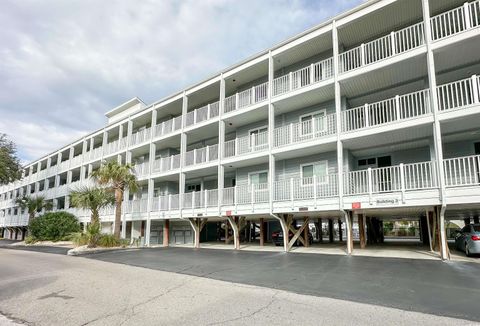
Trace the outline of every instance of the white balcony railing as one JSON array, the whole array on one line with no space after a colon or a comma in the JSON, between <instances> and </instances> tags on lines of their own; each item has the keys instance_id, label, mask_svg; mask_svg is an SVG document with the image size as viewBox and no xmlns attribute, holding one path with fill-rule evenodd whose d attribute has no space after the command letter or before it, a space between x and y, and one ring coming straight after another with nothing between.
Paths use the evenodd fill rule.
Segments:
<instances>
[{"instance_id":1,"label":"white balcony railing","mask_svg":"<svg viewBox=\"0 0 480 326\"><path fill-rule=\"evenodd\" d=\"M480 92L480 77L474 75L469 78L438 86L437 89L437 98L439 110L442 111L458 108L460 108L474 104L479 104Z\"/></svg>"},{"instance_id":2,"label":"white balcony railing","mask_svg":"<svg viewBox=\"0 0 480 326\"><path fill-rule=\"evenodd\" d=\"M201 148L192 150L185 153L184 166L188 166L196 164L200 164L214 161L218 159L218 144L215 144Z\"/></svg>"},{"instance_id":3,"label":"white balcony railing","mask_svg":"<svg viewBox=\"0 0 480 326\"><path fill-rule=\"evenodd\" d=\"M257 134L253 134L231 140L224 143L224 158L240 155L257 152L264 151L268 149L268 131L264 131Z\"/></svg>"},{"instance_id":4,"label":"white balcony railing","mask_svg":"<svg viewBox=\"0 0 480 326\"><path fill-rule=\"evenodd\" d=\"M473 155L475 156L470 156L447 159L444 160L443 166L445 177L445 186L448 187L463 186L480 185L480 155Z\"/></svg>"},{"instance_id":5,"label":"white balcony railing","mask_svg":"<svg viewBox=\"0 0 480 326\"><path fill-rule=\"evenodd\" d=\"M127 137L122 137L124 138L118 139L116 140L107 144L106 145L104 149L104 155L108 155L125 149L127 145Z\"/></svg>"},{"instance_id":6,"label":"white balcony railing","mask_svg":"<svg viewBox=\"0 0 480 326\"><path fill-rule=\"evenodd\" d=\"M268 97L268 82L258 85L236 94L225 98L224 107L224 112L226 113L238 110L249 106L258 103L265 101Z\"/></svg>"},{"instance_id":7,"label":"white balcony railing","mask_svg":"<svg viewBox=\"0 0 480 326\"><path fill-rule=\"evenodd\" d=\"M101 146L96 148L95 148L89 152L89 156L90 160L95 160L101 158L101 157L103 153L103 147Z\"/></svg>"},{"instance_id":8,"label":"white balcony railing","mask_svg":"<svg viewBox=\"0 0 480 326\"><path fill-rule=\"evenodd\" d=\"M344 180L345 184L344 189L345 195L353 195L379 193L412 190L429 189L437 187L437 179L435 169L435 161L425 162L409 164L402 164L394 166L381 168L369 168L365 170L346 172Z\"/></svg>"},{"instance_id":9,"label":"white balcony railing","mask_svg":"<svg viewBox=\"0 0 480 326\"><path fill-rule=\"evenodd\" d=\"M480 25L480 1L474 1L469 3L465 3L461 6L440 14L431 18L431 26L432 40L436 41L476 27Z\"/></svg>"},{"instance_id":10,"label":"white balcony railing","mask_svg":"<svg viewBox=\"0 0 480 326\"><path fill-rule=\"evenodd\" d=\"M312 64L311 65L285 75L278 77L273 80L273 96L277 96L301 88L333 77L333 58L328 58L328 59Z\"/></svg>"},{"instance_id":11,"label":"white balcony railing","mask_svg":"<svg viewBox=\"0 0 480 326\"><path fill-rule=\"evenodd\" d=\"M360 46L339 54L339 73L343 73L374 63L378 62L398 54L400 54L419 47L423 45L425 41L423 22L421 22L390 34L367 43L361 44Z\"/></svg>"},{"instance_id":12,"label":"white balcony railing","mask_svg":"<svg viewBox=\"0 0 480 326\"><path fill-rule=\"evenodd\" d=\"M148 161L137 164L135 164L134 169L136 176L139 178L146 176L150 173L150 165Z\"/></svg>"},{"instance_id":13,"label":"white balcony railing","mask_svg":"<svg viewBox=\"0 0 480 326\"><path fill-rule=\"evenodd\" d=\"M183 209L197 209L213 207L218 207L218 189L212 189L210 190L196 191L183 194Z\"/></svg>"},{"instance_id":14,"label":"white balcony railing","mask_svg":"<svg viewBox=\"0 0 480 326\"><path fill-rule=\"evenodd\" d=\"M344 132L386 124L397 121L409 119L425 115L431 112L430 108L429 89L399 96L378 102L347 110L342 112L342 130Z\"/></svg>"},{"instance_id":15,"label":"white balcony railing","mask_svg":"<svg viewBox=\"0 0 480 326\"><path fill-rule=\"evenodd\" d=\"M268 183L263 183L259 184L250 184L238 185L234 187L226 188L223 189L223 200L222 205L229 206L236 205L240 205L261 203L265 203L269 202L269 192Z\"/></svg>"},{"instance_id":16,"label":"white balcony railing","mask_svg":"<svg viewBox=\"0 0 480 326\"><path fill-rule=\"evenodd\" d=\"M338 196L338 174L331 174L321 177L316 176L307 178L293 178L276 181L274 183L274 194L273 201L289 201L311 199L318 199Z\"/></svg>"},{"instance_id":17,"label":"white balcony railing","mask_svg":"<svg viewBox=\"0 0 480 326\"><path fill-rule=\"evenodd\" d=\"M297 123L292 123L288 125L277 128L274 131L274 147L280 147L293 144L307 142L316 139L335 134L336 132L336 118L334 113L323 117L319 117L309 120Z\"/></svg>"},{"instance_id":18,"label":"white balcony railing","mask_svg":"<svg viewBox=\"0 0 480 326\"><path fill-rule=\"evenodd\" d=\"M142 198L140 199L135 199L124 202L124 207L125 213L143 213L148 212L148 199L146 198Z\"/></svg>"},{"instance_id":19,"label":"white balcony railing","mask_svg":"<svg viewBox=\"0 0 480 326\"><path fill-rule=\"evenodd\" d=\"M151 211L171 211L178 210L179 208L179 194L169 194L171 195L166 195L160 196L153 198Z\"/></svg>"},{"instance_id":20,"label":"white balcony railing","mask_svg":"<svg viewBox=\"0 0 480 326\"><path fill-rule=\"evenodd\" d=\"M137 145L145 142L151 139L151 128L146 128L144 129L132 134L130 138L130 146Z\"/></svg>"},{"instance_id":21,"label":"white balcony railing","mask_svg":"<svg viewBox=\"0 0 480 326\"><path fill-rule=\"evenodd\" d=\"M206 121L218 116L219 114L219 102L214 102L216 103L209 104L200 108L199 108L187 113L185 121L185 126L187 127L201 122Z\"/></svg>"},{"instance_id":22,"label":"white balcony railing","mask_svg":"<svg viewBox=\"0 0 480 326\"><path fill-rule=\"evenodd\" d=\"M182 125L182 116L179 116L160 123L155 126L155 137L158 137L166 135L174 132L175 131L180 130Z\"/></svg>"},{"instance_id":23,"label":"white balcony railing","mask_svg":"<svg viewBox=\"0 0 480 326\"><path fill-rule=\"evenodd\" d=\"M154 161L153 166L153 172L157 172L164 173L166 172L173 171L180 168L181 159L181 155L180 154L176 154L171 156L159 158Z\"/></svg>"}]
</instances>

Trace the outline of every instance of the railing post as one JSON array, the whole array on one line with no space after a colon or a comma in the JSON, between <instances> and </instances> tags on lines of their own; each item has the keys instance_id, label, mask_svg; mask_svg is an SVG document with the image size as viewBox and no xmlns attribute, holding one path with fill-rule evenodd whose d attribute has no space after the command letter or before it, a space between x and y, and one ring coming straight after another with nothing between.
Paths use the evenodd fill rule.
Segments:
<instances>
[{"instance_id":1,"label":"railing post","mask_svg":"<svg viewBox=\"0 0 480 326\"><path fill-rule=\"evenodd\" d=\"M315 122L316 118L314 116L312 119L312 138L315 138L316 127L316 123Z\"/></svg>"},{"instance_id":2,"label":"railing post","mask_svg":"<svg viewBox=\"0 0 480 326\"><path fill-rule=\"evenodd\" d=\"M256 102L255 99L255 92L256 94L255 90L255 86L252 86L251 95L251 104L254 104Z\"/></svg>"},{"instance_id":3,"label":"railing post","mask_svg":"<svg viewBox=\"0 0 480 326\"><path fill-rule=\"evenodd\" d=\"M313 84L315 81L315 75L314 71L315 65L312 63L310 66L310 84Z\"/></svg>"},{"instance_id":4,"label":"railing post","mask_svg":"<svg viewBox=\"0 0 480 326\"><path fill-rule=\"evenodd\" d=\"M360 47L360 66L364 66L365 64L365 45L363 42Z\"/></svg>"},{"instance_id":5,"label":"railing post","mask_svg":"<svg viewBox=\"0 0 480 326\"><path fill-rule=\"evenodd\" d=\"M211 119L211 105L210 102L207 106L207 120Z\"/></svg>"},{"instance_id":6,"label":"railing post","mask_svg":"<svg viewBox=\"0 0 480 326\"><path fill-rule=\"evenodd\" d=\"M396 120L401 120L400 103L400 97L401 96L397 95L395 97L395 104L396 116Z\"/></svg>"},{"instance_id":7,"label":"railing post","mask_svg":"<svg viewBox=\"0 0 480 326\"><path fill-rule=\"evenodd\" d=\"M289 132L290 136L289 134L289 143L292 144L293 142L293 123L290 123Z\"/></svg>"},{"instance_id":8,"label":"railing post","mask_svg":"<svg viewBox=\"0 0 480 326\"><path fill-rule=\"evenodd\" d=\"M373 191L372 186L373 182L372 177L372 168L368 168L367 170L367 174L368 180L367 179L368 185L369 202L371 205L372 201L372 195Z\"/></svg>"},{"instance_id":9,"label":"railing post","mask_svg":"<svg viewBox=\"0 0 480 326\"><path fill-rule=\"evenodd\" d=\"M391 50L392 56L396 54L396 46L395 33L393 30L390 34Z\"/></svg>"},{"instance_id":10,"label":"railing post","mask_svg":"<svg viewBox=\"0 0 480 326\"><path fill-rule=\"evenodd\" d=\"M365 127L369 127L370 123L369 114L369 106L370 105L366 104L364 106L364 113L365 123Z\"/></svg>"},{"instance_id":11,"label":"railing post","mask_svg":"<svg viewBox=\"0 0 480 326\"><path fill-rule=\"evenodd\" d=\"M237 138L235 138L234 146L234 150L235 156L238 155L238 147L239 139Z\"/></svg>"},{"instance_id":12,"label":"railing post","mask_svg":"<svg viewBox=\"0 0 480 326\"><path fill-rule=\"evenodd\" d=\"M196 206L195 205L196 191L193 191L192 194L191 198L191 202L192 212L193 212Z\"/></svg>"},{"instance_id":13,"label":"railing post","mask_svg":"<svg viewBox=\"0 0 480 326\"><path fill-rule=\"evenodd\" d=\"M193 164L195 164L198 162L196 161L197 155L197 151L195 148L193 151Z\"/></svg>"},{"instance_id":14,"label":"railing post","mask_svg":"<svg viewBox=\"0 0 480 326\"><path fill-rule=\"evenodd\" d=\"M478 103L480 102L479 98L479 94L480 88L479 88L477 75L473 75L471 78L471 84L473 95L473 101L474 103Z\"/></svg>"},{"instance_id":15,"label":"railing post","mask_svg":"<svg viewBox=\"0 0 480 326\"><path fill-rule=\"evenodd\" d=\"M317 181L318 183L317 177L315 174L313 177L314 194L314 205L316 208L317 204Z\"/></svg>"},{"instance_id":16,"label":"railing post","mask_svg":"<svg viewBox=\"0 0 480 326\"><path fill-rule=\"evenodd\" d=\"M293 76L292 72L289 72L289 91L292 91L293 87Z\"/></svg>"},{"instance_id":17,"label":"railing post","mask_svg":"<svg viewBox=\"0 0 480 326\"><path fill-rule=\"evenodd\" d=\"M251 198L252 210L254 209L255 199L255 184L252 184L251 187Z\"/></svg>"},{"instance_id":18,"label":"railing post","mask_svg":"<svg viewBox=\"0 0 480 326\"><path fill-rule=\"evenodd\" d=\"M193 124L196 124L197 122L197 114L198 110L196 108L193 112L194 117L193 122Z\"/></svg>"},{"instance_id":19,"label":"railing post","mask_svg":"<svg viewBox=\"0 0 480 326\"><path fill-rule=\"evenodd\" d=\"M468 2L465 2L463 5L464 17L465 29L469 29L471 28L470 17L470 7Z\"/></svg>"},{"instance_id":20,"label":"railing post","mask_svg":"<svg viewBox=\"0 0 480 326\"><path fill-rule=\"evenodd\" d=\"M205 215L207 215L208 199L208 190L205 189L204 192L204 203L205 211Z\"/></svg>"},{"instance_id":21,"label":"railing post","mask_svg":"<svg viewBox=\"0 0 480 326\"><path fill-rule=\"evenodd\" d=\"M210 160L209 154L210 150L210 146L207 146L205 152L205 162L209 162Z\"/></svg>"},{"instance_id":22,"label":"railing post","mask_svg":"<svg viewBox=\"0 0 480 326\"><path fill-rule=\"evenodd\" d=\"M234 186L234 199L233 197L234 201L235 209L237 212L238 206L238 191L237 186Z\"/></svg>"},{"instance_id":23,"label":"railing post","mask_svg":"<svg viewBox=\"0 0 480 326\"><path fill-rule=\"evenodd\" d=\"M170 193L168 196L168 200L167 207L168 205L168 210L172 210L171 209L172 196Z\"/></svg>"},{"instance_id":24,"label":"railing post","mask_svg":"<svg viewBox=\"0 0 480 326\"><path fill-rule=\"evenodd\" d=\"M405 174L404 164L402 163L401 162L399 166L400 172L400 177L401 187L402 199L402 203L405 203Z\"/></svg>"},{"instance_id":25,"label":"railing post","mask_svg":"<svg viewBox=\"0 0 480 326\"><path fill-rule=\"evenodd\" d=\"M239 108L239 95L238 91L235 95L235 110L238 110Z\"/></svg>"},{"instance_id":26,"label":"railing post","mask_svg":"<svg viewBox=\"0 0 480 326\"><path fill-rule=\"evenodd\" d=\"M252 135L251 140L252 144L251 145L251 151L253 152L255 151L256 143L256 134L252 134L251 137Z\"/></svg>"}]
</instances>

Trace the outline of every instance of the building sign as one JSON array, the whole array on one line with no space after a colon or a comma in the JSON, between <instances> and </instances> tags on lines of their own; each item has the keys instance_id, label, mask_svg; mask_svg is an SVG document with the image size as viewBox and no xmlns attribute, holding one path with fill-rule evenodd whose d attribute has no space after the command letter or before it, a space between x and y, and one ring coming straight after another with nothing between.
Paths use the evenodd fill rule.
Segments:
<instances>
[{"instance_id":1,"label":"building sign","mask_svg":"<svg viewBox=\"0 0 480 326\"><path fill-rule=\"evenodd\" d=\"M231 210L227 210L226 212L226 216L232 216L232 211Z\"/></svg>"},{"instance_id":2,"label":"building sign","mask_svg":"<svg viewBox=\"0 0 480 326\"><path fill-rule=\"evenodd\" d=\"M299 207L299 211L308 211L308 207Z\"/></svg>"},{"instance_id":3,"label":"building sign","mask_svg":"<svg viewBox=\"0 0 480 326\"><path fill-rule=\"evenodd\" d=\"M352 208L353 210L360 209L361 209L361 202L353 202L352 204Z\"/></svg>"},{"instance_id":4,"label":"building sign","mask_svg":"<svg viewBox=\"0 0 480 326\"><path fill-rule=\"evenodd\" d=\"M375 201L376 205L380 206L397 205L399 204L399 199L395 198L384 198L382 199L376 199Z\"/></svg>"}]
</instances>

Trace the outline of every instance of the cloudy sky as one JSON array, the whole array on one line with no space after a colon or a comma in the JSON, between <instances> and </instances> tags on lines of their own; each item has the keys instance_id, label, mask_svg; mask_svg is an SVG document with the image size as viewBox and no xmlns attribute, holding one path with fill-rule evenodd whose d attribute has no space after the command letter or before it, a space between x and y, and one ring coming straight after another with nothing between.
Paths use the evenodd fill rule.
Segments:
<instances>
[{"instance_id":1,"label":"cloudy sky","mask_svg":"<svg viewBox=\"0 0 480 326\"><path fill-rule=\"evenodd\" d=\"M359 4L362 0L161 0L154 1L42 0L2 0L0 7L0 133L6 133L17 145L20 158L25 162L38 158L104 125L106 121L104 113L136 95L148 104L205 78L222 69Z\"/></svg>"}]
</instances>

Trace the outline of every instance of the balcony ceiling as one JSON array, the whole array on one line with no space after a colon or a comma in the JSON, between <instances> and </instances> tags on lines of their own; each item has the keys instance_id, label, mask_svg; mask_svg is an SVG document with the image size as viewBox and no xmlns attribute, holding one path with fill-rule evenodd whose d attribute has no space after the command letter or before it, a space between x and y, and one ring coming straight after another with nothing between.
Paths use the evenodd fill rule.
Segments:
<instances>
[{"instance_id":1,"label":"balcony ceiling","mask_svg":"<svg viewBox=\"0 0 480 326\"><path fill-rule=\"evenodd\" d=\"M330 56L334 55L333 54L333 49L332 34L331 32L323 34L299 45L283 52L274 57L274 69L277 70L291 65L304 60L311 57L327 51L331 52Z\"/></svg>"},{"instance_id":2,"label":"balcony ceiling","mask_svg":"<svg viewBox=\"0 0 480 326\"><path fill-rule=\"evenodd\" d=\"M200 107L206 104L215 102L219 100L220 92L220 83L215 83L211 85L198 91L188 95L188 103L189 111Z\"/></svg>"},{"instance_id":3,"label":"balcony ceiling","mask_svg":"<svg viewBox=\"0 0 480 326\"><path fill-rule=\"evenodd\" d=\"M161 149L172 148L180 148L180 135L176 135L174 136L165 138L160 141L155 142L156 148L157 150Z\"/></svg>"},{"instance_id":4,"label":"balcony ceiling","mask_svg":"<svg viewBox=\"0 0 480 326\"><path fill-rule=\"evenodd\" d=\"M275 109L275 115L280 114L297 110L303 108L304 108L334 100L334 85L331 81L330 83L322 87L313 89L302 93L297 96L291 96L279 101L274 103Z\"/></svg>"},{"instance_id":5,"label":"balcony ceiling","mask_svg":"<svg viewBox=\"0 0 480 326\"><path fill-rule=\"evenodd\" d=\"M384 90L393 86L410 82L408 81L417 80L426 76L428 72L427 70L426 55L422 54L409 59L361 74L348 79L341 82L341 88L342 96L347 96L347 98L356 97L362 94L368 94L380 90ZM371 65L373 69L375 64Z\"/></svg>"},{"instance_id":6,"label":"balcony ceiling","mask_svg":"<svg viewBox=\"0 0 480 326\"><path fill-rule=\"evenodd\" d=\"M268 106L264 105L259 108L233 116L229 118L225 119L225 127L226 133L234 132L237 128L262 121L268 119ZM268 122L265 123L268 124Z\"/></svg>"},{"instance_id":7,"label":"balcony ceiling","mask_svg":"<svg viewBox=\"0 0 480 326\"><path fill-rule=\"evenodd\" d=\"M183 99L181 97L180 99L164 105L160 107L156 107L157 109L157 118L160 118L172 115L176 116L181 114L182 112Z\"/></svg>"},{"instance_id":8,"label":"balcony ceiling","mask_svg":"<svg viewBox=\"0 0 480 326\"><path fill-rule=\"evenodd\" d=\"M403 146L412 146L417 147L422 144L425 144L425 139L433 138L433 127L429 124L407 128L391 130L381 133L376 133L366 136L349 139L344 141L344 147L356 153L370 153L367 151L380 147L388 148L390 152L393 151L407 148ZM407 144L415 141L419 142L414 144Z\"/></svg>"},{"instance_id":9,"label":"balcony ceiling","mask_svg":"<svg viewBox=\"0 0 480 326\"><path fill-rule=\"evenodd\" d=\"M404 143L397 143L376 147L368 147L360 149L352 149L351 154L355 157L359 158L373 156L381 156L384 154L392 153L393 152L406 150L420 148L429 146L431 140L423 138L425 139L416 140ZM426 147L425 150L429 150Z\"/></svg>"},{"instance_id":10,"label":"balcony ceiling","mask_svg":"<svg viewBox=\"0 0 480 326\"><path fill-rule=\"evenodd\" d=\"M218 138L218 122L215 122L199 128L192 129L187 135L187 142L190 143L200 141L205 139L214 138Z\"/></svg>"},{"instance_id":11,"label":"balcony ceiling","mask_svg":"<svg viewBox=\"0 0 480 326\"><path fill-rule=\"evenodd\" d=\"M267 81L268 75L268 60L264 60L245 69L234 74L235 75L230 76L225 79L225 88L226 96L228 96L235 92L237 89L241 89L244 85L256 80L263 78Z\"/></svg>"},{"instance_id":12,"label":"balcony ceiling","mask_svg":"<svg viewBox=\"0 0 480 326\"><path fill-rule=\"evenodd\" d=\"M416 23L423 20L421 0L404 0L398 1L391 4L353 21L347 25L339 27L339 44L342 44L347 49L354 47L360 44L371 40Z\"/></svg>"}]
</instances>

